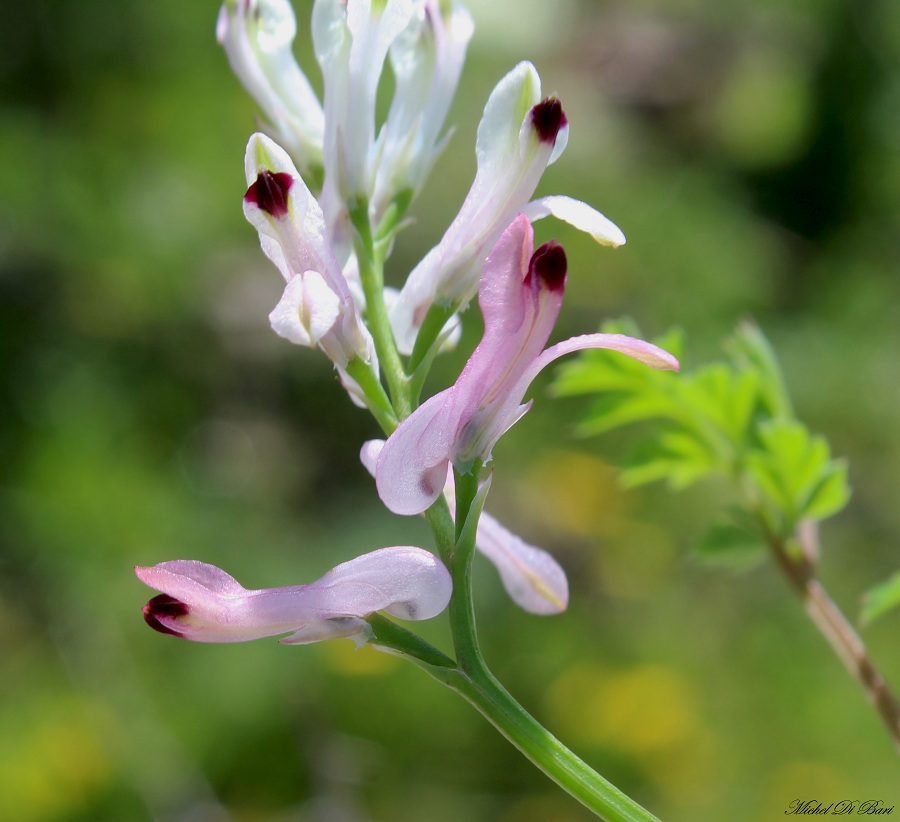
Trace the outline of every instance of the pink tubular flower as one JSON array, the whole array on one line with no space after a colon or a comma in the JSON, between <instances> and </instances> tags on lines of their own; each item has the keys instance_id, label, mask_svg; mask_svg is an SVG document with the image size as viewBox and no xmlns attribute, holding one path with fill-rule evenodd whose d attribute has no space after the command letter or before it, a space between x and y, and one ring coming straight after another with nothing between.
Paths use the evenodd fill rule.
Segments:
<instances>
[{"instance_id":1,"label":"pink tubular flower","mask_svg":"<svg viewBox=\"0 0 900 822\"><path fill-rule=\"evenodd\" d=\"M285 644L304 644L330 638L345 637L353 639L359 647L371 638L373 632L364 618L380 610L404 619L421 620L435 616L447 606L453 586L448 570L430 553L415 547L385 547L340 564L315 582L304 585L255 590L245 589L232 577L217 567L196 561L180 560L161 563L151 567L135 567L135 573L142 582L161 592L143 607L145 621L155 630L189 640L214 643L237 642L291 633L280 641Z\"/></svg>"},{"instance_id":2,"label":"pink tubular flower","mask_svg":"<svg viewBox=\"0 0 900 822\"><path fill-rule=\"evenodd\" d=\"M560 565L547 551L530 545L507 529L491 515L483 510L478 521L476 536L476 548L494 564L500 575L505 589L516 604L530 613L545 615L561 613L567 608L569 595L566 574ZM365 468L374 476L378 458L385 444L383 440L371 440L364 443L359 457ZM455 494L452 471L448 470L444 492L451 514L455 518Z\"/></svg>"},{"instance_id":3,"label":"pink tubular flower","mask_svg":"<svg viewBox=\"0 0 900 822\"><path fill-rule=\"evenodd\" d=\"M551 241L533 252L533 232L528 218L521 214L501 236L485 263L480 282L479 301L484 319L485 333L454 385L426 401L394 431L379 456L376 471L377 490L384 504L395 513L409 515L421 513L436 501L445 486L448 463L463 473L471 471L475 461L489 461L494 444L531 406L520 404L531 382L544 367L564 354L587 348L614 349L654 368L678 370L678 362L672 355L649 343L619 334L592 334L575 337L544 349L560 310L566 278L566 258L561 246Z\"/></svg>"}]
</instances>

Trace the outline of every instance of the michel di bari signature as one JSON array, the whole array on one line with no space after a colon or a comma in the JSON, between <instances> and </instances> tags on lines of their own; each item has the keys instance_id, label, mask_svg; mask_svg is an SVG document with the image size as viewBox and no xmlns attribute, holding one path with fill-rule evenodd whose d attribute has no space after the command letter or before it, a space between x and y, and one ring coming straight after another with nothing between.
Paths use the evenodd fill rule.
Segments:
<instances>
[{"instance_id":1,"label":"michel di bari signature","mask_svg":"<svg viewBox=\"0 0 900 822\"><path fill-rule=\"evenodd\" d=\"M824 804L816 800L805 800L797 799L792 802L784 813L790 815L888 815L893 813L894 805L887 806L882 800L842 800Z\"/></svg>"}]
</instances>

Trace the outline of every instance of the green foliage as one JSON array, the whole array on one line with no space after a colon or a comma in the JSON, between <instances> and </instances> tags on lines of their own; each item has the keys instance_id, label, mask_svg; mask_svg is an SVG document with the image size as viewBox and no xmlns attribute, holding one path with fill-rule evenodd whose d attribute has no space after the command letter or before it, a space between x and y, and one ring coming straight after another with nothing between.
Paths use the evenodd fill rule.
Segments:
<instances>
[{"instance_id":1,"label":"green foliage","mask_svg":"<svg viewBox=\"0 0 900 822\"><path fill-rule=\"evenodd\" d=\"M863 623L868 623L900 605L900 572L897 572L885 581L871 588L864 596L861 616Z\"/></svg>"},{"instance_id":2,"label":"green foliage","mask_svg":"<svg viewBox=\"0 0 900 822\"><path fill-rule=\"evenodd\" d=\"M743 518L740 511L732 511L733 520L714 523L696 543L693 550L693 558L702 564L727 568L738 571L746 570L755 566L765 558L765 546L760 536L753 528L751 523L740 522Z\"/></svg>"},{"instance_id":3,"label":"green foliage","mask_svg":"<svg viewBox=\"0 0 900 822\"><path fill-rule=\"evenodd\" d=\"M561 395L599 394L579 427L583 436L605 433L632 423L655 420L663 424L646 426L624 465L621 477L627 487L663 480L675 491L716 475L733 483L744 511L766 532L788 540L801 519L821 520L840 511L849 499L846 464L832 458L826 440L812 434L794 416L773 350L757 327L744 322L726 345L728 359L676 373L651 370L636 362L605 351L590 351L563 370L554 388ZM715 561L732 552L746 555L751 544L760 545L759 537L744 522L715 526L697 548L698 556ZM682 347L681 335L674 330L655 342L680 357ZM617 322L604 327L607 332L637 333L630 323Z\"/></svg>"},{"instance_id":4,"label":"green foliage","mask_svg":"<svg viewBox=\"0 0 900 822\"><path fill-rule=\"evenodd\" d=\"M271 336L266 316L281 293L281 276L261 257L258 239L241 215L243 149L259 115L212 36L216 3L51 0L5 4L0 74L4 163L0 163L0 505L3 527L0 615L0 818L21 822L172 819L199 814L258 822L309 817L322 807L382 822L589 819L553 792L479 716L400 660L343 642L286 652L274 643L186 648L146 629L139 611L149 592L131 576L130 565L195 555L259 586L306 580L364 549L425 539L423 523L387 516L358 461L358 443L375 432L336 384L327 362ZM900 166L895 137L900 4L805 1L545 4L497 0L470 4L478 24L452 121L457 131L409 214L423 229L398 235L391 278L393 286L439 238L469 189L477 122L493 83L522 58L550 60L573 131L570 147L545 176L546 191L570 193L606 211L629 235L625 249L605 253L558 221L540 220L535 231L565 244L571 275L558 338L581 332L624 304L658 328L677 317L695 339L719 333L740 311L757 310L792 330L784 355L796 361L809 349L841 355L810 358L806 374L820 407L853 456L864 526L834 572L850 595L862 557L891 575L900 535L891 507L898 470L896 386L900 381L896 215L900 213ZM772 606L730 636L722 631L751 619L743 595L697 598L694 586L670 585L665 608L636 607L634 592L652 598L648 573L625 594L593 598L615 571L636 574L652 559L663 576L668 542L637 554L613 509L600 512L605 550L562 557L579 589L566 616L544 620L516 611L487 572L479 576L490 660L516 681L516 690L582 749L654 801L663 820L780 818L794 794L816 796L823 778L853 794L894 795L897 773L863 700L848 699L844 673L812 643L798 642L778 579L753 580ZM568 440L553 403L538 402L502 445L519 495L532 493L527 466ZM633 697L646 736L601 733L621 722L622 707L605 701L618 666L681 675L697 707L686 715L661 678L655 699ZM637 71L583 71L599 37ZM296 50L313 83L319 82L304 1ZM542 533L557 533L557 513L534 505L526 512ZM645 29L674 38L677 49L636 49ZM797 131L796 77L810 100L808 132ZM435 362L434 385L452 381L462 361L443 357ZM559 495L573 505L583 490L583 474L571 473ZM710 687L710 651L724 645L731 646ZM797 768L797 746L771 740L795 740L816 767ZM690 527L688 506L668 523L673 531ZM890 679L900 676L896 655L885 644ZM239 434L206 439L207 426Z\"/></svg>"}]
</instances>

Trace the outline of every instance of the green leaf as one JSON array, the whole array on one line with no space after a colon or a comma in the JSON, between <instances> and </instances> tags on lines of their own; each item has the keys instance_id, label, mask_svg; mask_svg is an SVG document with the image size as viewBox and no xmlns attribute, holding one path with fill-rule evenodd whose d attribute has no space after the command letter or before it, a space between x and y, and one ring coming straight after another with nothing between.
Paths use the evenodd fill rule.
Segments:
<instances>
[{"instance_id":1,"label":"green leaf","mask_svg":"<svg viewBox=\"0 0 900 822\"><path fill-rule=\"evenodd\" d=\"M745 463L759 490L784 514L788 525L793 525L802 517L821 519L840 510L849 498L849 488L846 481L846 469L841 463L831 460L828 445L822 437L813 437L801 423L790 420L771 420L759 426L760 448L747 456Z\"/></svg>"},{"instance_id":2,"label":"green leaf","mask_svg":"<svg viewBox=\"0 0 900 822\"><path fill-rule=\"evenodd\" d=\"M755 323L746 320L739 326L735 334L725 345L737 367L755 370L760 379L760 396L767 416L776 419L789 419L793 417L793 411L782 373L771 345Z\"/></svg>"},{"instance_id":3,"label":"green leaf","mask_svg":"<svg viewBox=\"0 0 900 822\"><path fill-rule=\"evenodd\" d=\"M584 436L605 433L626 425L654 421L640 430L641 441L621 473L622 482L630 487L664 479L674 489L684 488L711 474L721 474L731 481L741 476L745 484L735 490L748 496L743 503L788 537L802 518L822 519L839 511L850 497L845 465L832 459L827 442L794 419L781 372L771 346L756 326L745 322L727 344L729 359L677 374L651 370L637 362L602 351L588 351L563 369L555 384L555 393L596 395L578 430ZM656 343L680 356L683 348L681 331L671 331ZM606 323L604 332L641 335L631 322Z\"/></svg>"},{"instance_id":4,"label":"green leaf","mask_svg":"<svg viewBox=\"0 0 900 822\"><path fill-rule=\"evenodd\" d=\"M870 589L864 596L861 617L863 623L867 624L891 610L900 605L900 572L896 572L888 579Z\"/></svg>"},{"instance_id":5,"label":"green leaf","mask_svg":"<svg viewBox=\"0 0 900 822\"><path fill-rule=\"evenodd\" d=\"M582 435L594 435L606 432L628 424L655 418L664 418L670 415L671 404L663 397L649 393L645 395L622 392L611 392L603 395L591 405L583 421L578 427L578 432Z\"/></svg>"},{"instance_id":6,"label":"green leaf","mask_svg":"<svg viewBox=\"0 0 900 822\"><path fill-rule=\"evenodd\" d=\"M727 450L740 449L749 439L750 426L759 403L758 389L759 378L756 372L751 370L739 372L726 363L715 363L702 368L684 378L679 386L682 400L690 416L699 420L698 414L707 418L706 429L711 422L719 433L718 438L731 444Z\"/></svg>"},{"instance_id":7,"label":"green leaf","mask_svg":"<svg viewBox=\"0 0 900 822\"><path fill-rule=\"evenodd\" d=\"M818 520L824 519L835 514L844 508L851 496L851 491L847 478L848 469L846 463L842 461L832 461L830 468L810 496L804 512L804 516Z\"/></svg>"},{"instance_id":8,"label":"green leaf","mask_svg":"<svg viewBox=\"0 0 900 822\"><path fill-rule=\"evenodd\" d=\"M735 523L720 523L712 526L695 545L692 554L694 559L703 564L729 568L736 571L749 570L766 557L766 548L758 534Z\"/></svg>"},{"instance_id":9,"label":"green leaf","mask_svg":"<svg viewBox=\"0 0 900 822\"><path fill-rule=\"evenodd\" d=\"M717 470L716 462L704 443L686 431L664 431L657 440L644 440L631 452L620 475L620 480L625 487L634 487L656 481L665 480L670 488L677 490L683 489Z\"/></svg>"}]
</instances>

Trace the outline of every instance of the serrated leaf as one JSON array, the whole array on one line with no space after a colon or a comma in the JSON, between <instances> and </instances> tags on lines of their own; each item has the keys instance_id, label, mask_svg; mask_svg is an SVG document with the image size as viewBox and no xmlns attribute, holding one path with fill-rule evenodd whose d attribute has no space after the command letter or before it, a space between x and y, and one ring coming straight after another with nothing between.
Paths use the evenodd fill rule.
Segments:
<instances>
[{"instance_id":1,"label":"serrated leaf","mask_svg":"<svg viewBox=\"0 0 900 822\"><path fill-rule=\"evenodd\" d=\"M667 431L657 440L645 440L636 447L629 456L620 475L620 480L624 487L634 487L656 481L665 480L670 487L677 490L683 489L705 477L716 469L708 450L689 433Z\"/></svg>"},{"instance_id":2,"label":"serrated leaf","mask_svg":"<svg viewBox=\"0 0 900 822\"><path fill-rule=\"evenodd\" d=\"M695 545L692 555L695 560L704 564L728 567L734 570L746 570L758 564L766 555L766 547L757 533L733 523L719 523L711 527Z\"/></svg>"},{"instance_id":3,"label":"serrated leaf","mask_svg":"<svg viewBox=\"0 0 900 822\"><path fill-rule=\"evenodd\" d=\"M702 466L676 458L650 461L641 465L623 469L620 474L620 481L623 487L627 489L634 488L657 481L665 481L668 487L673 490L682 490L694 484L704 478L709 472Z\"/></svg>"},{"instance_id":4,"label":"serrated leaf","mask_svg":"<svg viewBox=\"0 0 900 822\"><path fill-rule=\"evenodd\" d=\"M900 572L896 572L888 579L870 589L864 596L861 617L863 624L869 624L874 620L900 605Z\"/></svg>"},{"instance_id":5,"label":"serrated leaf","mask_svg":"<svg viewBox=\"0 0 900 822\"><path fill-rule=\"evenodd\" d=\"M750 321L741 323L733 337L726 343L726 347L736 365L741 368L748 367L756 371L760 378L759 394L768 417L776 419L789 419L793 417L792 408L777 358L769 342L757 325Z\"/></svg>"},{"instance_id":6,"label":"serrated leaf","mask_svg":"<svg viewBox=\"0 0 900 822\"><path fill-rule=\"evenodd\" d=\"M733 376L726 423L727 429L736 445L740 447L747 442L754 413L759 403L760 375L754 370L747 370Z\"/></svg>"},{"instance_id":7,"label":"serrated leaf","mask_svg":"<svg viewBox=\"0 0 900 822\"><path fill-rule=\"evenodd\" d=\"M759 427L760 439L766 454L771 476L779 488L779 496L793 517L799 516L805 509L812 493L829 473L829 451L824 439L811 436L806 428L797 421L768 421Z\"/></svg>"},{"instance_id":8,"label":"serrated leaf","mask_svg":"<svg viewBox=\"0 0 900 822\"><path fill-rule=\"evenodd\" d=\"M824 519L837 513L846 505L850 498L851 492L847 478L847 465L840 461L832 461L829 468L817 487L813 490L805 507L803 515L812 519L819 520Z\"/></svg>"},{"instance_id":9,"label":"serrated leaf","mask_svg":"<svg viewBox=\"0 0 900 822\"><path fill-rule=\"evenodd\" d=\"M714 363L697 371L680 385L682 399L692 417L697 418L701 415L709 420L721 433L722 438L738 446L744 438L747 423L755 401L755 383L752 376L745 377L735 373L726 363Z\"/></svg>"},{"instance_id":10,"label":"serrated leaf","mask_svg":"<svg viewBox=\"0 0 900 822\"><path fill-rule=\"evenodd\" d=\"M631 489L654 482L665 481L670 482L673 476L679 473L679 460L661 458L656 460L651 460L641 464L622 469L619 475L619 480L624 489Z\"/></svg>"},{"instance_id":11,"label":"serrated leaf","mask_svg":"<svg viewBox=\"0 0 900 822\"><path fill-rule=\"evenodd\" d=\"M593 435L606 432L631 423L668 416L671 408L664 398L657 395L627 394L623 392L611 392L600 397L591 405L583 421L576 430L582 435Z\"/></svg>"},{"instance_id":12,"label":"serrated leaf","mask_svg":"<svg viewBox=\"0 0 900 822\"><path fill-rule=\"evenodd\" d=\"M779 510L790 509L790 499L780 480L778 473L773 464L772 455L765 451L757 450L747 454L744 459L745 466L752 481L763 495L776 505Z\"/></svg>"},{"instance_id":13,"label":"serrated leaf","mask_svg":"<svg viewBox=\"0 0 900 822\"><path fill-rule=\"evenodd\" d=\"M637 388L633 374L616 366L615 360L624 360L625 358L615 358L609 357L609 361L590 360L584 355L570 363L566 363L559 368L550 391L556 396L572 396L622 390L633 391Z\"/></svg>"},{"instance_id":14,"label":"serrated leaf","mask_svg":"<svg viewBox=\"0 0 900 822\"><path fill-rule=\"evenodd\" d=\"M680 458L686 462L693 463L709 472L722 468L718 463L716 456L709 448L705 442L697 437L690 430L663 430L659 438L662 449L667 453Z\"/></svg>"}]
</instances>

